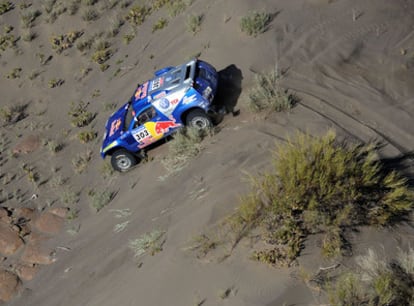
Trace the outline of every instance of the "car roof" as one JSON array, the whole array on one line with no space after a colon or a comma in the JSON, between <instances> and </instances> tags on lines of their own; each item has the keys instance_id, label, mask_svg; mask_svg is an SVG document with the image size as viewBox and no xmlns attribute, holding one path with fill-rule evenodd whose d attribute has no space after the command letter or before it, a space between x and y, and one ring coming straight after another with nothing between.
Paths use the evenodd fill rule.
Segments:
<instances>
[{"instance_id":1,"label":"car roof","mask_svg":"<svg viewBox=\"0 0 414 306\"><path fill-rule=\"evenodd\" d=\"M137 87L131 99L132 105L135 111L138 112L147 106L153 101L174 91L180 89L184 86L190 86L194 78L197 60L193 60L175 67L167 67L157 71L154 78L147 81Z\"/></svg>"}]
</instances>

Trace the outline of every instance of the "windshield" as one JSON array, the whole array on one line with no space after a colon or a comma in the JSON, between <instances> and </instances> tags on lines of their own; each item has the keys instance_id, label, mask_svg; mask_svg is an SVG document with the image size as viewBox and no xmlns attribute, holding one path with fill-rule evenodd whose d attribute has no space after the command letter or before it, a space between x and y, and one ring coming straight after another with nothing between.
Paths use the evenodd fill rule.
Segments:
<instances>
[{"instance_id":1,"label":"windshield","mask_svg":"<svg viewBox=\"0 0 414 306\"><path fill-rule=\"evenodd\" d=\"M135 114L134 113L133 107L131 105L131 101L128 105L128 109L125 116L124 125L124 131L128 130L128 129L133 118Z\"/></svg>"}]
</instances>

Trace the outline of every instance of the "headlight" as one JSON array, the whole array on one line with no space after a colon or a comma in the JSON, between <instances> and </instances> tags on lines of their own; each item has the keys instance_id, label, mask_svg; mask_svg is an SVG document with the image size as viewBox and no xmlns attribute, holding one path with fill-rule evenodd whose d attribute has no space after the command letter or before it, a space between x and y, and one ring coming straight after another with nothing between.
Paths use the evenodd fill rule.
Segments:
<instances>
[{"instance_id":1,"label":"headlight","mask_svg":"<svg viewBox=\"0 0 414 306\"><path fill-rule=\"evenodd\" d=\"M212 91L211 87L209 85L203 92L203 97L207 100L209 100L209 97Z\"/></svg>"}]
</instances>

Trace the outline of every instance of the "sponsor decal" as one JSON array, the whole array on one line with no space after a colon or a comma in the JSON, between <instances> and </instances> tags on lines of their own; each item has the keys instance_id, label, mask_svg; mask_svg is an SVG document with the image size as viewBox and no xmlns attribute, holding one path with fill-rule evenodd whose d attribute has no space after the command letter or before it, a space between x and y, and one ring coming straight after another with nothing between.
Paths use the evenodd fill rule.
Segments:
<instances>
[{"instance_id":1,"label":"sponsor decal","mask_svg":"<svg viewBox=\"0 0 414 306\"><path fill-rule=\"evenodd\" d=\"M189 104L195 101L196 99L196 94L194 94L190 96L185 96L183 99L183 100L182 104L184 105Z\"/></svg>"},{"instance_id":2,"label":"sponsor decal","mask_svg":"<svg viewBox=\"0 0 414 306\"><path fill-rule=\"evenodd\" d=\"M154 96L154 99L159 99L164 97L165 95L166 97L166 93L167 92L163 91Z\"/></svg>"},{"instance_id":3,"label":"sponsor decal","mask_svg":"<svg viewBox=\"0 0 414 306\"><path fill-rule=\"evenodd\" d=\"M120 128L121 124L121 119L116 119L118 120L114 120L111 124L111 126L109 136L111 136Z\"/></svg>"},{"instance_id":4,"label":"sponsor decal","mask_svg":"<svg viewBox=\"0 0 414 306\"><path fill-rule=\"evenodd\" d=\"M137 89L134 96L136 100L142 99L146 97L147 96L148 86L149 82L147 82L145 83L137 88Z\"/></svg>"},{"instance_id":5,"label":"sponsor decal","mask_svg":"<svg viewBox=\"0 0 414 306\"><path fill-rule=\"evenodd\" d=\"M134 138L139 142L146 138L150 136L150 135L147 129L145 128L143 129L141 129L133 134Z\"/></svg>"},{"instance_id":6,"label":"sponsor decal","mask_svg":"<svg viewBox=\"0 0 414 306\"><path fill-rule=\"evenodd\" d=\"M168 99L167 98L163 98L159 100L159 104L160 108L164 109L168 109L170 107L170 103Z\"/></svg>"},{"instance_id":7,"label":"sponsor decal","mask_svg":"<svg viewBox=\"0 0 414 306\"><path fill-rule=\"evenodd\" d=\"M155 125L155 133L158 134L158 135L167 133L169 130L180 126L180 124L177 124L174 119L170 121L164 121L156 122Z\"/></svg>"},{"instance_id":8,"label":"sponsor decal","mask_svg":"<svg viewBox=\"0 0 414 306\"><path fill-rule=\"evenodd\" d=\"M159 89L163 84L164 80L164 78L162 77L155 79L151 82L151 91Z\"/></svg>"},{"instance_id":9,"label":"sponsor decal","mask_svg":"<svg viewBox=\"0 0 414 306\"><path fill-rule=\"evenodd\" d=\"M185 94L185 90L180 90L176 92L175 92L153 102L152 105L158 109L161 113L168 117L171 115L181 100L184 94Z\"/></svg>"}]
</instances>

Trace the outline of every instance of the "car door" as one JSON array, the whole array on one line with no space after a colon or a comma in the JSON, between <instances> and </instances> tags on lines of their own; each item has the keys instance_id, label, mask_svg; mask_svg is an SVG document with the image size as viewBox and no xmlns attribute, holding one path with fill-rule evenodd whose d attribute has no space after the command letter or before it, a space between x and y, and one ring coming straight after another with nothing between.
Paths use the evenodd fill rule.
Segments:
<instances>
[{"instance_id":1,"label":"car door","mask_svg":"<svg viewBox=\"0 0 414 306\"><path fill-rule=\"evenodd\" d=\"M162 138L162 136L155 134L155 127L156 123L153 121L157 120L157 113L156 109L152 106L150 106L135 116L132 127L131 134L135 140L138 144L138 148L142 149L147 146Z\"/></svg>"}]
</instances>

